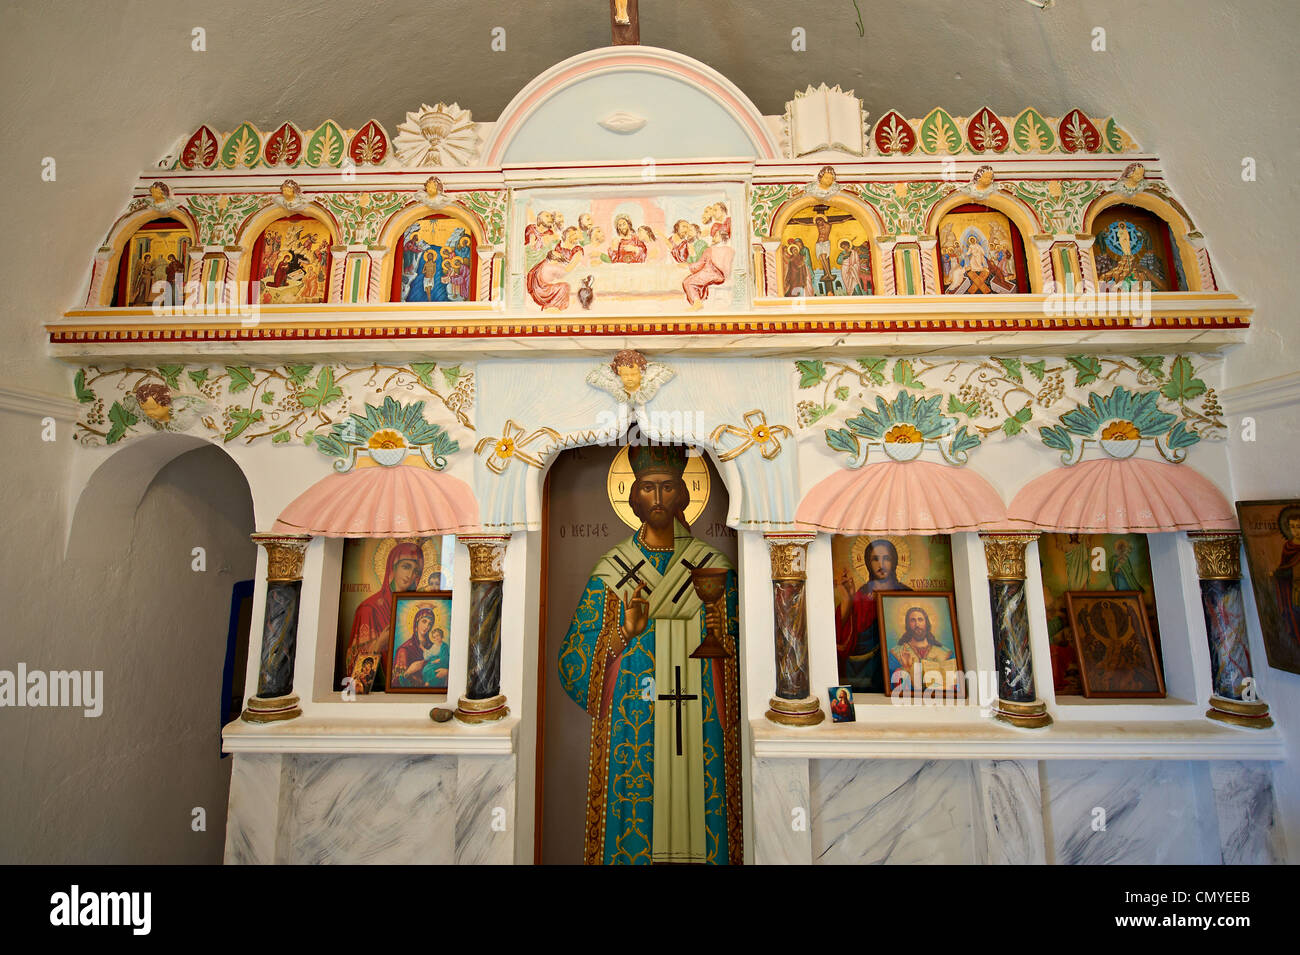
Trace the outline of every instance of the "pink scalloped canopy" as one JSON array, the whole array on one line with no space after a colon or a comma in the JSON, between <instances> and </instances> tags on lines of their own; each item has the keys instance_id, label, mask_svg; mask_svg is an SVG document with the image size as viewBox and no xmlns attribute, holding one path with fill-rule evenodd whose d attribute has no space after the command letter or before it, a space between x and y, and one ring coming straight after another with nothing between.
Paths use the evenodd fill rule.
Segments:
<instances>
[{"instance_id":1,"label":"pink scalloped canopy","mask_svg":"<svg viewBox=\"0 0 1300 955\"><path fill-rule=\"evenodd\" d=\"M367 467L343 474L332 474L317 482L285 508L273 527L273 533L307 534L323 537L376 537L427 536L476 530L479 524L477 503L469 486L457 478L422 467L401 464L393 467Z\"/></svg>"},{"instance_id":2,"label":"pink scalloped canopy","mask_svg":"<svg viewBox=\"0 0 1300 955\"><path fill-rule=\"evenodd\" d=\"M832 474L813 487L800 504L796 514L796 523L834 532L850 534L889 533L956 533L1004 526L1006 509L996 490L984 478L966 469L922 461L902 462L886 461Z\"/></svg>"},{"instance_id":3,"label":"pink scalloped canopy","mask_svg":"<svg viewBox=\"0 0 1300 955\"><path fill-rule=\"evenodd\" d=\"M1231 504L1208 479L1186 465L1138 459L1099 459L1056 469L1029 482L1015 497L1009 509L1010 525L1071 533L1117 533L1236 529L1238 523Z\"/></svg>"}]
</instances>

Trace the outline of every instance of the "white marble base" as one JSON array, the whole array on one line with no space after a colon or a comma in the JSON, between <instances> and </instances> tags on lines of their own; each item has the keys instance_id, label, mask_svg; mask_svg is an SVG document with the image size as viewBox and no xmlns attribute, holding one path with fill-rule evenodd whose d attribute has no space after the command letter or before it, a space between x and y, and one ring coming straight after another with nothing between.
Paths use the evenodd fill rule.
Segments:
<instances>
[{"instance_id":1,"label":"white marble base","mask_svg":"<svg viewBox=\"0 0 1300 955\"><path fill-rule=\"evenodd\" d=\"M995 760L975 762L977 811L973 815L975 857L982 864L1045 864L1046 858L1038 761Z\"/></svg>"},{"instance_id":2,"label":"white marble base","mask_svg":"<svg viewBox=\"0 0 1300 955\"><path fill-rule=\"evenodd\" d=\"M272 864L275 860L276 835L279 812L283 756L276 754L240 754L231 757L232 764L224 860L226 864Z\"/></svg>"},{"instance_id":3,"label":"white marble base","mask_svg":"<svg viewBox=\"0 0 1300 955\"><path fill-rule=\"evenodd\" d=\"M805 760L772 760L757 758L751 762L754 822L751 828L754 840L754 863L759 864L783 864L806 865L812 863L812 810L809 789L809 763Z\"/></svg>"},{"instance_id":4,"label":"white marble base","mask_svg":"<svg viewBox=\"0 0 1300 955\"><path fill-rule=\"evenodd\" d=\"M1210 764L1210 775L1213 788L1223 862L1227 864L1283 864L1286 860L1285 839L1278 818L1271 770L1269 764L1242 762L1215 762Z\"/></svg>"},{"instance_id":5,"label":"white marble base","mask_svg":"<svg viewBox=\"0 0 1300 955\"><path fill-rule=\"evenodd\" d=\"M1213 864L1221 861L1222 855L1205 764L1157 761L1118 761L1102 762L1044 761L1042 798L1048 809L1050 831L1048 835L1049 861L1061 864Z\"/></svg>"},{"instance_id":6,"label":"white marble base","mask_svg":"<svg viewBox=\"0 0 1300 955\"><path fill-rule=\"evenodd\" d=\"M513 861L515 837L515 757L463 756L457 760L455 803L455 864L509 864Z\"/></svg>"}]
</instances>

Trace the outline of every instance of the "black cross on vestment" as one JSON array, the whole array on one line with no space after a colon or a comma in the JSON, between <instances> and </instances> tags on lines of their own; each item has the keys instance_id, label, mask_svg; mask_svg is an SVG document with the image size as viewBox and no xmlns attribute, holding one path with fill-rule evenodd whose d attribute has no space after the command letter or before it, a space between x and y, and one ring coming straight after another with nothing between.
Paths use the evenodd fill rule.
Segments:
<instances>
[{"instance_id":1,"label":"black cross on vestment","mask_svg":"<svg viewBox=\"0 0 1300 955\"><path fill-rule=\"evenodd\" d=\"M676 592L673 598L673 603L675 604L680 601L685 592L693 583L689 575ZM694 570L705 566L714 554L706 554L699 564L692 564L687 560L683 558L681 562L690 570Z\"/></svg>"},{"instance_id":2,"label":"black cross on vestment","mask_svg":"<svg viewBox=\"0 0 1300 955\"><path fill-rule=\"evenodd\" d=\"M699 699L695 694L682 694L680 666L675 666L675 692L671 694L661 694L657 696L659 700L671 702L676 708L676 756L683 756L682 717L682 706L687 701Z\"/></svg>"},{"instance_id":3,"label":"black cross on vestment","mask_svg":"<svg viewBox=\"0 0 1300 955\"><path fill-rule=\"evenodd\" d=\"M647 562L643 559L639 561L631 567L616 554L612 558L625 573L616 585L616 589L631 580L635 580L639 584L647 584L637 571Z\"/></svg>"}]
</instances>

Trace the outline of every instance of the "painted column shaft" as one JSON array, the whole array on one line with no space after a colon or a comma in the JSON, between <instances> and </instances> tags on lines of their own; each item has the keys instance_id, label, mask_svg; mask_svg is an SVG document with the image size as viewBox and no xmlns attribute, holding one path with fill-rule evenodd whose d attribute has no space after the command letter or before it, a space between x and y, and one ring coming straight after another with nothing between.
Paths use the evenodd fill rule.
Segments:
<instances>
[{"instance_id":1,"label":"painted column shaft","mask_svg":"<svg viewBox=\"0 0 1300 955\"><path fill-rule=\"evenodd\" d=\"M471 606L469 623L468 664L466 695L472 699L484 699L500 694L501 650L501 606L503 580L481 580L471 582L470 591Z\"/></svg>"},{"instance_id":2,"label":"painted column shaft","mask_svg":"<svg viewBox=\"0 0 1300 955\"><path fill-rule=\"evenodd\" d=\"M1035 693L1025 600L1025 580L994 579L989 581L990 600L993 625L996 665L998 669L998 694L1001 699L1021 703L1031 703L1035 698Z\"/></svg>"},{"instance_id":3,"label":"painted column shaft","mask_svg":"<svg viewBox=\"0 0 1300 955\"><path fill-rule=\"evenodd\" d=\"M808 661L806 597L806 580L773 580L775 622L776 695L784 699L804 699L810 695L810 685Z\"/></svg>"}]
</instances>

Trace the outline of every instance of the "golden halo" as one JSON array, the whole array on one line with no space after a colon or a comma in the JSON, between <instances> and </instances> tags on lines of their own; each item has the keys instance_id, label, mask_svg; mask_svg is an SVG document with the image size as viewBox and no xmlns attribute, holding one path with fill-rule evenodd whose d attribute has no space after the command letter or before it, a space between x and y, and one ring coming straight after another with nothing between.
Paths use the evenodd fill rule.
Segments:
<instances>
[{"instance_id":1,"label":"golden halo","mask_svg":"<svg viewBox=\"0 0 1300 955\"><path fill-rule=\"evenodd\" d=\"M378 587L382 588L384 581L388 556L397 542L414 543L420 545L424 560L421 579L413 589L430 590L441 589L439 578L431 581L429 577L439 575L441 570L440 564L441 556L438 542L442 539L437 537L416 538L412 537L396 538L388 538L379 540L373 560L373 567Z\"/></svg>"},{"instance_id":2,"label":"golden halo","mask_svg":"<svg viewBox=\"0 0 1300 955\"><path fill-rule=\"evenodd\" d=\"M911 568L910 547L906 537L897 535L870 535L853 541L851 546L852 564L860 580L868 583L872 578L865 557L871 541L878 540L888 540L894 547L898 555L898 563L895 569L895 576L901 581L905 581L907 571Z\"/></svg>"},{"instance_id":3,"label":"golden halo","mask_svg":"<svg viewBox=\"0 0 1300 955\"><path fill-rule=\"evenodd\" d=\"M625 445L619 451L611 465L607 481L607 491L610 503L618 517L628 526L637 531L643 523L634 513L628 501L629 493L635 478L629 459L629 446ZM687 457L687 463L682 478L690 492L691 499L683 515L692 526L706 506L710 492L710 474L702 453Z\"/></svg>"}]
</instances>

